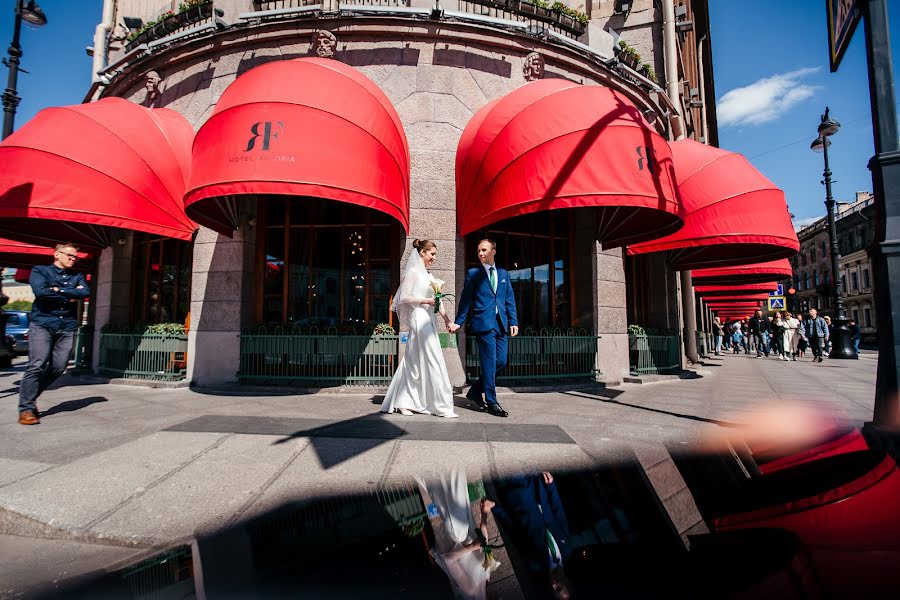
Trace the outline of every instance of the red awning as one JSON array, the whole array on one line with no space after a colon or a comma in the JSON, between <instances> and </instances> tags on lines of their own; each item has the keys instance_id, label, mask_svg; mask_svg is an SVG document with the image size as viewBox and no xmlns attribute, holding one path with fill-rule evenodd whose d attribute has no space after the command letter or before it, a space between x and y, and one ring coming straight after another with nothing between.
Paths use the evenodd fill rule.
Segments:
<instances>
[{"instance_id":1,"label":"red awning","mask_svg":"<svg viewBox=\"0 0 900 600\"><path fill-rule=\"evenodd\" d=\"M586 207L596 209L597 238L606 248L659 237L677 230L682 225L680 205L674 189L674 177L669 146L625 96L606 87L580 85L564 79L546 79L527 84L481 109L470 121L460 139L456 157L457 219L461 236L511 217L547 210Z\"/></svg>"},{"instance_id":2,"label":"red awning","mask_svg":"<svg viewBox=\"0 0 900 600\"><path fill-rule=\"evenodd\" d=\"M783 192L759 172L741 155L686 139L671 144L677 182L685 213L683 229L667 237L628 247L629 255L668 251L670 264L676 270L696 269L745 264L749 262L787 258L799 252L799 242L793 227Z\"/></svg>"},{"instance_id":3,"label":"red awning","mask_svg":"<svg viewBox=\"0 0 900 600\"><path fill-rule=\"evenodd\" d=\"M721 303L726 302L760 301L765 301L769 297L768 294L742 294L744 295L722 296L712 297L708 299L709 302ZM705 296L703 299L707 300Z\"/></svg>"},{"instance_id":4,"label":"red awning","mask_svg":"<svg viewBox=\"0 0 900 600\"><path fill-rule=\"evenodd\" d=\"M0 239L0 267L7 267L19 269L27 269L33 266L53 263L53 248L5 239ZM79 259L76 263L76 267L91 259L90 255L85 252L78 252Z\"/></svg>"},{"instance_id":5,"label":"red awning","mask_svg":"<svg viewBox=\"0 0 900 600\"><path fill-rule=\"evenodd\" d=\"M739 286L695 286L694 290L697 295L705 299L720 296L725 296L749 293L765 293L774 292L777 287L777 282L766 282L768 283L737 285Z\"/></svg>"},{"instance_id":6,"label":"red awning","mask_svg":"<svg viewBox=\"0 0 900 600\"><path fill-rule=\"evenodd\" d=\"M266 63L243 74L225 89L208 121L201 127L194 141L191 176L184 202L188 214L198 222L229 237L238 224L237 199L245 195L270 194L324 198L368 207L390 215L409 230L409 151L404 131L393 105L377 85L355 69L332 59L303 58Z\"/></svg>"},{"instance_id":7,"label":"red awning","mask_svg":"<svg viewBox=\"0 0 900 600\"><path fill-rule=\"evenodd\" d=\"M732 267L696 270L692 272L692 276L694 285L737 285L759 283L792 277L792 268L788 259L782 259L763 263L758 263Z\"/></svg>"},{"instance_id":8,"label":"red awning","mask_svg":"<svg viewBox=\"0 0 900 600\"><path fill-rule=\"evenodd\" d=\"M0 144L0 234L8 238L41 244L53 244L63 241L87 247L102 248L110 244L110 228L122 228L190 241L196 226L185 215L182 202L193 130L184 117L170 109L149 109L119 98L107 98L94 103L45 109Z\"/></svg>"}]
</instances>

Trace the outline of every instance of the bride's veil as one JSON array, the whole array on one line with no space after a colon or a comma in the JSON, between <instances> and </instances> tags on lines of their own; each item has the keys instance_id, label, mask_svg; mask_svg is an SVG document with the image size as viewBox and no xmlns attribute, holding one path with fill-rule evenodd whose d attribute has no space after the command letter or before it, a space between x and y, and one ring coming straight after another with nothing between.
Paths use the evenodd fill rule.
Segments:
<instances>
[{"instance_id":1,"label":"bride's veil","mask_svg":"<svg viewBox=\"0 0 900 600\"><path fill-rule=\"evenodd\" d=\"M422 295L417 295L415 290L421 282L427 280L428 274L421 256L416 248L412 248L401 273L400 284L398 289L393 298L391 310L398 315L400 329L408 329L411 314L416 304L421 302Z\"/></svg>"}]
</instances>

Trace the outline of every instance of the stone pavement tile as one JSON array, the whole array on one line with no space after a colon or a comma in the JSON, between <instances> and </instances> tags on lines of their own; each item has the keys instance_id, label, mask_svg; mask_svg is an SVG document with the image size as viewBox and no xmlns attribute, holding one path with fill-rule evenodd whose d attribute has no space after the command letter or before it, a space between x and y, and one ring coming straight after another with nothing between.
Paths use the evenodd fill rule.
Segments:
<instances>
[{"instance_id":1,"label":"stone pavement tile","mask_svg":"<svg viewBox=\"0 0 900 600\"><path fill-rule=\"evenodd\" d=\"M671 497L686 487L686 483L672 460L665 460L650 467L645 467L644 470L647 476L654 488L659 498L664 501Z\"/></svg>"},{"instance_id":2,"label":"stone pavement tile","mask_svg":"<svg viewBox=\"0 0 900 600\"><path fill-rule=\"evenodd\" d=\"M413 440L438 441L484 442L485 438L485 425L481 423L467 423L456 420L451 421L443 419L439 422L429 422L416 417L412 417L408 420L402 441Z\"/></svg>"},{"instance_id":3,"label":"stone pavement tile","mask_svg":"<svg viewBox=\"0 0 900 600\"><path fill-rule=\"evenodd\" d=\"M241 515L242 519L274 509L283 504L306 498L378 489L399 441L323 438L312 440L306 438L297 441L306 444L304 448L252 501Z\"/></svg>"},{"instance_id":4,"label":"stone pavement tile","mask_svg":"<svg viewBox=\"0 0 900 600\"><path fill-rule=\"evenodd\" d=\"M571 470L589 468L597 462L576 444L543 444L500 442L491 442L490 446L497 473L502 476L522 472L536 472L546 470L560 469Z\"/></svg>"},{"instance_id":5,"label":"stone pavement tile","mask_svg":"<svg viewBox=\"0 0 900 600\"><path fill-rule=\"evenodd\" d=\"M96 570L100 570L140 554L142 550L115 546L91 544L65 540L51 540L0 534L0 598L21 598L43 592L50 594L59 592L61 582Z\"/></svg>"},{"instance_id":6,"label":"stone pavement tile","mask_svg":"<svg viewBox=\"0 0 900 600\"><path fill-rule=\"evenodd\" d=\"M7 458L0 457L0 487L11 483L26 477L39 473L55 466L49 463L19 460L14 460Z\"/></svg>"},{"instance_id":7,"label":"stone pavement tile","mask_svg":"<svg viewBox=\"0 0 900 600\"><path fill-rule=\"evenodd\" d=\"M208 449L222 438L222 434L202 433L185 434L169 433L156 433L59 467L50 469L21 481L0 488L0 506L52 525L66 529L83 530L128 500L177 470Z\"/></svg>"},{"instance_id":8,"label":"stone pavement tile","mask_svg":"<svg viewBox=\"0 0 900 600\"><path fill-rule=\"evenodd\" d=\"M448 471L454 467L464 468L470 481L479 480L491 471L491 454L486 442L443 442L421 441L396 441L396 448L390 463L390 469L383 483L387 485L404 485L418 477L427 476L434 473ZM550 447L542 443L540 447Z\"/></svg>"},{"instance_id":9,"label":"stone pavement tile","mask_svg":"<svg viewBox=\"0 0 900 600\"><path fill-rule=\"evenodd\" d=\"M192 535L198 529L207 531L223 525L253 499L306 445L306 440L294 439L282 444L276 436L245 435L234 434L136 496L121 504L110 514L92 526L92 531L106 536L169 539Z\"/></svg>"}]
</instances>

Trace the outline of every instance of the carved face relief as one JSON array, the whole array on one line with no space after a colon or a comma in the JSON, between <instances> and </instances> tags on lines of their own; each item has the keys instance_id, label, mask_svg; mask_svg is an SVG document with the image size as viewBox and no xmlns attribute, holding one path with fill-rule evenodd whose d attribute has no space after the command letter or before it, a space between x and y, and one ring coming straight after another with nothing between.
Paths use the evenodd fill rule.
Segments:
<instances>
[{"instance_id":1,"label":"carved face relief","mask_svg":"<svg viewBox=\"0 0 900 600\"><path fill-rule=\"evenodd\" d=\"M311 53L322 58L333 58L336 50L337 42L335 35L329 31L325 30L319 30L313 34L311 48Z\"/></svg>"},{"instance_id":2,"label":"carved face relief","mask_svg":"<svg viewBox=\"0 0 900 600\"><path fill-rule=\"evenodd\" d=\"M545 65L543 57L538 52L532 52L525 57L523 68L523 74L526 81L534 81L542 78L545 70Z\"/></svg>"},{"instance_id":3,"label":"carved face relief","mask_svg":"<svg viewBox=\"0 0 900 600\"><path fill-rule=\"evenodd\" d=\"M147 100L152 102L154 100L159 96L162 79L160 75L155 71L150 71L145 75L144 88L147 93Z\"/></svg>"}]
</instances>

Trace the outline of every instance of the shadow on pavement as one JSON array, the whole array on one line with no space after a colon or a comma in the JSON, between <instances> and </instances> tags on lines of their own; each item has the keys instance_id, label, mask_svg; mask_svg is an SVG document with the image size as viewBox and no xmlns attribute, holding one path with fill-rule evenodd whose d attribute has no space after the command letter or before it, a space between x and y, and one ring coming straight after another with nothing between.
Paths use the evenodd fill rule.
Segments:
<instances>
[{"instance_id":1,"label":"shadow on pavement","mask_svg":"<svg viewBox=\"0 0 900 600\"><path fill-rule=\"evenodd\" d=\"M672 416L679 418L695 421L713 424L723 427L730 428L737 428L742 426L736 423L700 417L695 415L684 414L627 403L607 398L594 396L579 392L563 392L563 394L590 399L596 399L604 402L641 410Z\"/></svg>"},{"instance_id":2,"label":"shadow on pavement","mask_svg":"<svg viewBox=\"0 0 900 600\"><path fill-rule=\"evenodd\" d=\"M71 412L85 408L93 404L103 402L108 402L107 398L99 396L93 396L80 399L65 401L48 409L40 413L39 417L45 417L64 412Z\"/></svg>"}]
</instances>

